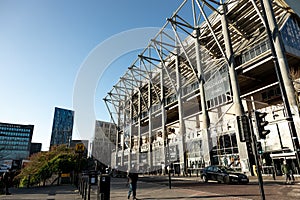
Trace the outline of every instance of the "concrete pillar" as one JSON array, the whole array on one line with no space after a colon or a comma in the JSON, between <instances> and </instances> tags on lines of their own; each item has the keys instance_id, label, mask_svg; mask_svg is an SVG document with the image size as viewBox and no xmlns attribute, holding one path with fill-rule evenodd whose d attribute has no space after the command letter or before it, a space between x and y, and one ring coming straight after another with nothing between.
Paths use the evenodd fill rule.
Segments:
<instances>
[{"instance_id":1,"label":"concrete pillar","mask_svg":"<svg viewBox=\"0 0 300 200\"><path fill-rule=\"evenodd\" d=\"M149 127L148 132L149 130L148 137L149 140L148 141L148 165L150 168L151 170L152 166L152 155L150 149L151 151L151 145L152 129L152 92L151 90L152 86L150 80L148 83L148 104L149 112L148 114L149 118L148 129Z\"/></svg>"},{"instance_id":2,"label":"concrete pillar","mask_svg":"<svg viewBox=\"0 0 300 200\"><path fill-rule=\"evenodd\" d=\"M132 134L133 118L133 111L134 107L133 102L133 95L131 92L130 101L130 110L129 123L128 127L129 125L129 131L128 129L129 135L129 146L128 161L128 170L132 169L131 168L131 155L132 139Z\"/></svg>"},{"instance_id":3,"label":"concrete pillar","mask_svg":"<svg viewBox=\"0 0 300 200\"><path fill-rule=\"evenodd\" d=\"M285 103L289 104L291 114L295 119L299 119L299 109L297 105L296 95L294 85L293 87L292 79L290 75L290 72L284 49L284 45L282 41L281 35L279 31L278 26L276 22L273 9L271 4L269 0L263 0L266 12L266 15L270 29L274 45L275 50L277 57L280 73L280 74L282 78L283 88L285 89L287 98ZM300 128L298 131L298 137L300 137ZM295 126L300 127L299 123Z\"/></svg>"},{"instance_id":4,"label":"concrete pillar","mask_svg":"<svg viewBox=\"0 0 300 200\"><path fill-rule=\"evenodd\" d=\"M137 162L138 166L140 163L140 153L139 149L141 145L141 126L142 110L142 104L141 100L142 100L141 92L139 89L138 96L138 114L139 112L138 121L138 131L137 140L138 138L137 144L138 148L136 152Z\"/></svg>"},{"instance_id":5,"label":"concrete pillar","mask_svg":"<svg viewBox=\"0 0 300 200\"><path fill-rule=\"evenodd\" d=\"M122 148L121 153L122 151L121 159L121 163L120 161L121 166L124 166L124 157L125 143L124 145L125 141L125 135L126 123L127 119L126 112L126 104L127 100L126 96L124 100L123 113L123 131L122 138L121 140L123 144L122 143Z\"/></svg>"},{"instance_id":6,"label":"concrete pillar","mask_svg":"<svg viewBox=\"0 0 300 200\"><path fill-rule=\"evenodd\" d=\"M272 5L270 0L261 0L262 6L265 10L266 20L268 35L271 41L271 47L272 53L275 58L272 60L275 60L275 68L280 86L283 101L285 110L285 114L288 119L289 123L288 123L292 141L294 149L296 152L296 159L298 164L297 168L300 172L300 143L299 145L300 130L295 128L300 127L299 112L299 108L298 108L295 94L295 90L291 80L290 72L285 53L284 46L276 21Z\"/></svg>"},{"instance_id":7,"label":"concrete pillar","mask_svg":"<svg viewBox=\"0 0 300 200\"><path fill-rule=\"evenodd\" d=\"M182 85L181 81L180 66L180 60L179 56L176 56L176 75L177 89L176 87L177 93L178 108L179 118L179 129L181 141L179 144L179 151L181 167L181 170L184 174L186 171L186 156L185 156L187 152L186 151L186 146L185 139L186 131L184 119L183 120L184 115L184 111L182 101L182 89L181 91Z\"/></svg>"},{"instance_id":8,"label":"concrete pillar","mask_svg":"<svg viewBox=\"0 0 300 200\"><path fill-rule=\"evenodd\" d=\"M116 141L115 146L116 144L115 149L116 149L115 153L114 157L115 155L115 161L114 165L111 166L113 167L117 166L118 161L119 145L120 141L119 140L120 129L121 121L121 110L119 110L123 108L122 107L121 102L119 102L118 112L117 116L118 114L118 120L116 130L117 128L116 133Z\"/></svg>"},{"instance_id":9,"label":"concrete pillar","mask_svg":"<svg viewBox=\"0 0 300 200\"><path fill-rule=\"evenodd\" d=\"M164 69L162 66L160 73L160 81L161 97L161 124L162 137L165 141L166 136L167 138L166 127L166 118L165 105L165 100L164 83L164 77L165 71L164 73ZM164 159L164 163L167 163L167 159L165 149L165 145L164 143L164 147L162 151L162 155Z\"/></svg>"},{"instance_id":10,"label":"concrete pillar","mask_svg":"<svg viewBox=\"0 0 300 200\"><path fill-rule=\"evenodd\" d=\"M244 114L244 110L240 96L240 92L238 82L237 75L235 69L235 64L234 57L231 40L229 31L228 27L228 23L226 18L227 8L226 4L223 4L222 7L221 13L223 13L221 17L221 19L223 34L225 46L226 56L229 62L228 64L229 66L229 74L231 83L233 100L234 107L236 116L241 116ZM249 163L248 157L248 152L247 148L246 143L240 142L240 137L238 133L236 135L240 158L241 163L242 171L246 172L250 171L248 163ZM239 127L237 125L237 120L235 123L235 127ZM221 4L222 2L224 0L221 0Z\"/></svg>"},{"instance_id":11,"label":"concrete pillar","mask_svg":"<svg viewBox=\"0 0 300 200\"><path fill-rule=\"evenodd\" d=\"M296 100L295 91L294 87L291 80L290 72L285 53L284 46L275 18L273 9L270 1L268 0L263 0L265 6L266 12L266 14L270 28L273 41L276 53L281 74L283 82L283 84L287 94L288 103L290 104L292 115L299 117L299 111Z\"/></svg>"},{"instance_id":12,"label":"concrete pillar","mask_svg":"<svg viewBox=\"0 0 300 200\"><path fill-rule=\"evenodd\" d=\"M201 65L201 56L199 40L198 39L200 34L199 29L196 29L195 49L196 57L196 65L198 73L199 86L200 94L201 106L202 116L201 114L202 120L202 129L201 127L202 135L202 143L205 165L206 166L211 164L210 152L211 148L211 139L209 129L210 124L209 119L208 112L206 106L205 94L204 89L203 71Z\"/></svg>"}]
</instances>

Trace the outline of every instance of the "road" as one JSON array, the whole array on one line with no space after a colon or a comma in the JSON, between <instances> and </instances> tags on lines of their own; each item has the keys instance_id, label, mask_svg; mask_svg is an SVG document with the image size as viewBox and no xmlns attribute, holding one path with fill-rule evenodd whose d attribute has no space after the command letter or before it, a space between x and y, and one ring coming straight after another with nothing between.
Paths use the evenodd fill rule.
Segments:
<instances>
[{"instance_id":1,"label":"road","mask_svg":"<svg viewBox=\"0 0 300 200\"><path fill-rule=\"evenodd\" d=\"M234 197L246 199L250 199L257 200L261 199L261 195L259 186L256 178L254 177L250 179L250 183L246 185L228 184L222 184L215 182L211 181L207 183L200 182L200 178L193 178L171 177L171 190L169 191L175 190L178 188L189 190L192 193L196 193L200 191L206 193L215 197ZM265 178L263 186L266 199L274 200L278 199L279 200L300 199L300 185L297 181L295 185L285 185L283 179L275 180L269 178ZM141 177L141 181L156 183L162 185L162 187L168 187L168 178L162 177L164 178L152 176L154 177L148 176L150 177ZM200 198L205 198L204 196Z\"/></svg>"}]
</instances>

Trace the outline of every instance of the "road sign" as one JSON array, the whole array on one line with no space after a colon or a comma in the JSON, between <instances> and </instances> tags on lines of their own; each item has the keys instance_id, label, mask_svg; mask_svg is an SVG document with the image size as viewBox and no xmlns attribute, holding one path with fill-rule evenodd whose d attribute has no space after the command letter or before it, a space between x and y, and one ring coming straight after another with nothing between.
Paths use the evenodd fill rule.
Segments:
<instances>
[{"instance_id":1,"label":"road sign","mask_svg":"<svg viewBox=\"0 0 300 200\"><path fill-rule=\"evenodd\" d=\"M83 143L78 143L77 145L76 143L75 151L78 153L83 153L85 149L85 147Z\"/></svg>"}]
</instances>

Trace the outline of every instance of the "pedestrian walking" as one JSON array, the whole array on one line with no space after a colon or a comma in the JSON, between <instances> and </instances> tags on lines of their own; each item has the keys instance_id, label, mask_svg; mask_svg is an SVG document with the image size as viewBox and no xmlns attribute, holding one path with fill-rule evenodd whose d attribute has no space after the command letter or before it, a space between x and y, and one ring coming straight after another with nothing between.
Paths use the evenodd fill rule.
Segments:
<instances>
[{"instance_id":1,"label":"pedestrian walking","mask_svg":"<svg viewBox=\"0 0 300 200\"><path fill-rule=\"evenodd\" d=\"M295 180L293 170L291 169L289 169L289 173L291 181L291 184L294 184Z\"/></svg>"},{"instance_id":2,"label":"pedestrian walking","mask_svg":"<svg viewBox=\"0 0 300 200\"><path fill-rule=\"evenodd\" d=\"M3 180L5 188L5 193L6 195L10 195L11 193L9 192L9 188L11 184L11 175L10 168L8 171L4 172L2 176L3 176Z\"/></svg>"},{"instance_id":3,"label":"pedestrian walking","mask_svg":"<svg viewBox=\"0 0 300 200\"><path fill-rule=\"evenodd\" d=\"M281 168L282 172L285 176L285 184L291 184L289 183L293 184L294 182L294 177L292 171L289 166L286 162L286 160L284 160L282 165Z\"/></svg>"},{"instance_id":4,"label":"pedestrian walking","mask_svg":"<svg viewBox=\"0 0 300 200\"><path fill-rule=\"evenodd\" d=\"M136 196L137 183L138 179L138 173L137 168L138 167L134 166L133 167L129 172L127 177L128 179L129 190L128 193L128 198L129 200L132 192L133 199L137 199Z\"/></svg>"}]
</instances>

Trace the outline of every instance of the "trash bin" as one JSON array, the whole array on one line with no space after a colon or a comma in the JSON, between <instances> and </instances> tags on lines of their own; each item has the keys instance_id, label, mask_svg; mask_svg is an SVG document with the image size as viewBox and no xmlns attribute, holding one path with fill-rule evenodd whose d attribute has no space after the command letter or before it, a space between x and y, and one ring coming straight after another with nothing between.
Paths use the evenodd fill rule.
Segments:
<instances>
[{"instance_id":1,"label":"trash bin","mask_svg":"<svg viewBox=\"0 0 300 200\"><path fill-rule=\"evenodd\" d=\"M98 187L97 200L109 200L110 198L110 176L107 174L102 174L98 175Z\"/></svg>"},{"instance_id":2,"label":"trash bin","mask_svg":"<svg viewBox=\"0 0 300 200\"><path fill-rule=\"evenodd\" d=\"M98 173L96 172L90 172L89 175L89 183L92 185L97 185L97 183L98 177L97 179Z\"/></svg>"}]
</instances>

